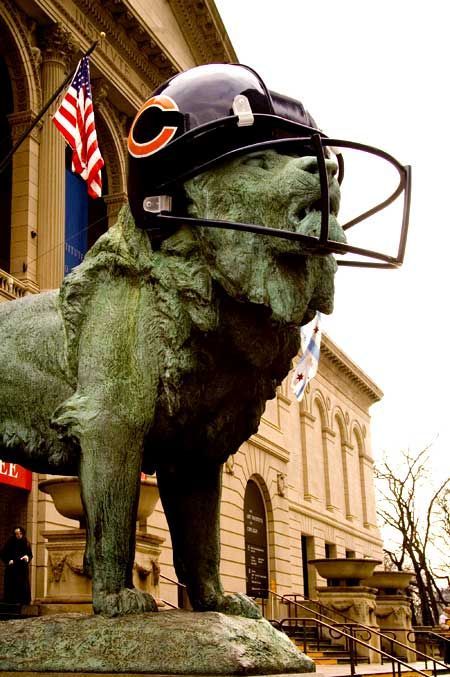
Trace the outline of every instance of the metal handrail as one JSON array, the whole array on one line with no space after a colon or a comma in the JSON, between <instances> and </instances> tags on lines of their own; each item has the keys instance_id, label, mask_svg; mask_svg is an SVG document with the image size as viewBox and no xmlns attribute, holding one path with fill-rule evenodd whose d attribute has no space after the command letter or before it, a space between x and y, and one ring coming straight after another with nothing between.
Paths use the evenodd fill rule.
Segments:
<instances>
[{"instance_id":1,"label":"metal handrail","mask_svg":"<svg viewBox=\"0 0 450 677\"><path fill-rule=\"evenodd\" d=\"M159 576L161 578L183 589L186 589L186 585L185 585L181 583L177 580L171 578L165 575L160 573Z\"/></svg>"},{"instance_id":2,"label":"metal handrail","mask_svg":"<svg viewBox=\"0 0 450 677\"><path fill-rule=\"evenodd\" d=\"M336 610L336 614L348 620L344 623L335 623L334 619L321 612L310 609L306 606L294 600L286 599L291 596L298 596L296 595L286 595L282 596L272 591L267 591L271 594L280 599L282 603L289 604L293 604L302 609L332 621L334 626L356 626L369 632L369 638L373 634L389 642L391 646L392 654L394 645L399 646L409 651L414 651L416 657L420 656L424 661L426 667L429 661L433 664L433 676L436 677L437 673L437 665L442 667L448 669L447 665L431 656L429 656L415 647L405 644L395 638L383 633L363 624L358 623ZM307 601L318 605L321 609L323 608L329 611L327 607L314 600ZM388 629L387 632L394 632L396 629Z\"/></svg>"},{"instance_id":3,"label":"metal handrail","mask_svg":"<svg viewBox=\"0 0 450 677\"><path fill-rule=\"evenodd\" d=\"M450 644L450 637L443 634L438 633L431 630L414 630L414 629L408 632L407 637L409 639L411 634L414 634L414 637L418 636L423 635L430 637L432 642L439 644L443 641ZM436 661L440 666L445 665L446 669L448 669L448 665L444 662ZM425 662L425 668L427 665L425 660ZM431 658L432 661L436 659ZM445 658L445 651L444 656Z\"/></svg>"},{"instance_id":4,"label":"metal handrail","mask_svg":"<svg viewBox=\"0 0 450 677\"><path fill-rule=\"evenodd\" d=\"M159 598L160 602L164 603L164 605L171 607L171 608L179 610L179 607L172 603L162 598Z\"/></svg>"},{"instance_id":5,"label":"metal handrail","mask_svg":"<svg viewBox=\"0 0 450 677\"><path fill-rule=\"evenodd\" d=\"M447 635L441 634L431 630L416 630L412 629L414 630L409 631L408 636L412 633L416 635L428 635L434 637L436 637L438 641L440 641L444 640L448 642L450 642L450 635Z\"/></svg>"},{"instance_id":6,"label":"metal handrail","mask_svg":"<svg viewBox=\"0 0 450 677\"><path fill-rule=\"evenodd\" d=\"M429 677L426 673L417 668L410 665L404 661L387 653L383 650L373 646L351 634L337 628L321 620L313 618L292 617L283 619L279 623L279 627L284 630L284 625L290 625L293 621L302 623L305 631L308 623L314 623L321 627L327 628L329 632L333 631L338 633L346 639L346 643L349 648L350 660L350 672L352 677L356 674L357 656L355 652L355 643L365 648L389 659L392 665L392 673L393 677L401 674L401 666L406 667L408 671L416 673L425 677ZM304 653L307 653L306 634L304 630Z\"/></svg>"},{"instance_id":7,"label":"metal handrail","mask_svg":"<svg viewBox=\"0 0 450 677\"><path fill-rule=\"evenodd\" d=\"M313 600L305 597L299 593L290 593L292 594L282 595L282 601L286 600L287 603L300 604L295 598L300 597L304 600L316 605L320 609L325 609L327 612L330 609L317 600ZM333 613L338 616L349 622L355 622L351 618L347 616L343 613L337 610L333 610ZM324 612L320 611L320 615L326 615ZM293 597L293 600L289 600L288 597ZM275 592L271 594L276 594Z\"/></svg>"}]
</instances>

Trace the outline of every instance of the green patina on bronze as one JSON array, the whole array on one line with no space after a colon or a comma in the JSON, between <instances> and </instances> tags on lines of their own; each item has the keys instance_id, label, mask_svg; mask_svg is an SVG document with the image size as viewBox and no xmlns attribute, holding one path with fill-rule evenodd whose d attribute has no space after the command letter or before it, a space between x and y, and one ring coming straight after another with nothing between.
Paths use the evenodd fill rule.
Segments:
<instances>
[{"instance_id":1,"label":"green patina on bronze","mask_svg":"<svg viewBox=\"0 0 450 677\"><path fill-rule=\"evenodd\" d=\"M219 511L222 463L257 430L264 407L288 372L299 347L299 325L312 319L317 308L327 314L332 311L335 264L333 258L308 256L299 243L229 230L183 227L153 248L146 233L136 228L128 208L123 208L116 225L98 240L81 265L65 278L61 289L0 306L0 458L22 464L38 472L80 476L87 526L86 568L93 576L93 601L95 612L111 616L157 609L151 596L132 588L136 513L140 472L157 473L160 494L171 532L175 567L180 582L185 583L194 609L258 617L259 611L245 595L224 595L219 576ZM293 158L271 152L243 157L187 182L188 213L213 218L244 221L318 234L321 213L301 211L319 199L319 179L310 158ZM331 218L332 238L344 239L335 218ZM333 205L338 205L338 185L333 178L330 184Z\"/></svg>"}]
</instances>

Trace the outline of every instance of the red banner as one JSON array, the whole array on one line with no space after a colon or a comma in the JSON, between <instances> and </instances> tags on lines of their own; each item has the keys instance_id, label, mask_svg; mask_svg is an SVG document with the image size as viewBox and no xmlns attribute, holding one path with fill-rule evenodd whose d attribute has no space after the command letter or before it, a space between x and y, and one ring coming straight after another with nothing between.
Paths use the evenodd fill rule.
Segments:
<instances>
[{"instance_id":1,"label":"red banner","mask_svg":"<svg viewBox=\"0 0 450 677\"><path fill-rule=\"evenodd\" d=\"M19 465L13 463L5 462L0 460L0 484L5 484L30 491L32 484L32 472L23 468Z\"/></svg>"}]
</instances>

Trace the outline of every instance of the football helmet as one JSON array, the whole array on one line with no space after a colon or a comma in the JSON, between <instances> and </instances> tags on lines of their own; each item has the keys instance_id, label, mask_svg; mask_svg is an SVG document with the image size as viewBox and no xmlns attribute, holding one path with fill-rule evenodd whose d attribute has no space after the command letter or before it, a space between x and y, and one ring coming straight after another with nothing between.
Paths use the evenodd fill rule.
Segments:
<instances>
[{"instance_id":1,"label":"football helmet","mask_svg":"<svg viewBox=\"0 0 450 677\"><path fill-rule=\"evenodd\" d=\"M411 170L384 151L364 144L327 137L317 126L312 117L300 102L269 90L256 72L247 66L236 64L211 64L196 67L175 76L160 86L140 108L131 126L128 138L129 164L128 193L131 210L138 226L148 231L151 238L157 241L166 237L182 224L234 229L300 241L308 251L316 255L351 253L361 258L351 260L337 259L339 265L370 267L395 268L403 263L409 219ZM183 182L218 164L240 155L264 150L272 147L282 153L298 156L316 156L318 165L321 191L321 226L318 238L284 229L267 228L261 225L187 217ZM394 256L329 239L329 205L328 182L325 159L333 153L338 164L338 182L343 182L344 164L342 152L346 147L374 155L393 165L399 176L397 188L387 198L342 226L345 231L385 208L403 193L403 215L397 252Z\"/></svg>"}]
</instances>

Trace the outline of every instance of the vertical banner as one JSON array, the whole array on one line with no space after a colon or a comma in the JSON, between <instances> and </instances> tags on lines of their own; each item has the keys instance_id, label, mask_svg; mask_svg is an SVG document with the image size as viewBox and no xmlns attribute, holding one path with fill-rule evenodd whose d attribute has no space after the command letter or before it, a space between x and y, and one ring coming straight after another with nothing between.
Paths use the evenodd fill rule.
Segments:
<instances>
[{"instance_id":1,"label":"vertical banner","mask_svg":"<svg viewBox=\"0 0 450 677\"><path fill-rule=\"evenodd\" d=\"M74 174L70 170L66 169L66 193L65 216L65 251L64 270L65 274L69 273L73 268L81 263L87 250L88 244L88 198L85 183L80 177Z\"/></svg>"}]
</instances>

